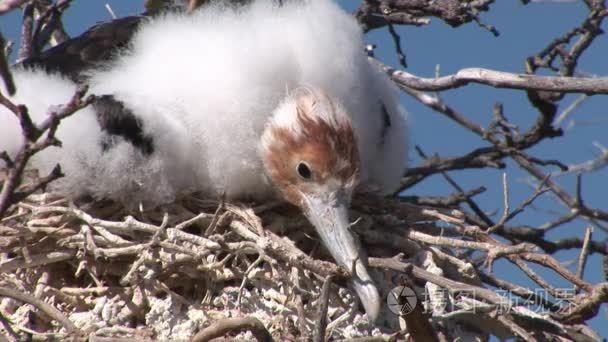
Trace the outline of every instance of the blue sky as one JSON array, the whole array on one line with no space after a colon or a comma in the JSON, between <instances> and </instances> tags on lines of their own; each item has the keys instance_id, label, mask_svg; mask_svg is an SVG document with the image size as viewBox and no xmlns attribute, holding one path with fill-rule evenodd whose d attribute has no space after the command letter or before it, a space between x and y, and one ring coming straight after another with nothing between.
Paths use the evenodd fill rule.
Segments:
<instances>
[{"instance_id":1,"label":"blue sky","mask_svg":"<svg viewBox=\"0 0 608 342\"><path fill-rule=\"evenodd\" d=\"M473 23L454 29L434 18L428 27L398 27L408 62L408 72L431 78L439 65L440 74L445 75L466 67L481 67L512 72L522 72L525 58L538 52L549 42L581 23L587 13L582 1L533 3L523 6L519 0L496 1L489 13L482 13L481 20L494 26L501 32L498 38ZM580 163L597 157L599 152L592 144L596 142L608 147L608 119L605 112L608 107L608 97L595 95L583 102L561 126L565 131L565 137L544 142L530 151L533 155L549 159L554 158L570 164ZM445 156L461 155L477 147L485 146L481 140L440 115L423 107L406 95L402 95L403 102L410 115L412 145L420 145L428 155L436 153ZM476 122L485 125L490 123L494 102L502 102L507 118L524 130L533 123L537 113L529 104L524 92L494 89L486 86L471 85L466 87L441 93L441 97L449 104ZM95 22L111 19L104 3L109 3L118 17L140 13L142 1L106 0L75 1L64 17L65 27L70 35L77 35ZM489 191L475 198L485 211L500 215L502 207L501 171L482 170L450 173L466 190L485 185ZM580 60L578 71L584 74L607 76L608 39L601 35ZM555 212L564 213L564 208L550 194L545 194L532 208L516 218L512 223L539 225L557 217ZM583 176L583 193L588 205L608 210L606 196L608 192L607 169ZM516 207L534 191L529 184L530 178L510 161L507 171L512 207ZM391 39L384 29L367 34L368 41L377 44L376 56L389 65L398 66ZM441 177L435 176L407 191L405 195L444 195L454 191ZM514 282L534 287L533 283L509 264L499 260L493 271ZM17 39L20 28L20 14L16 12L2 17L0 29L7 39ZM551 238L582 236L588 222L575 221L550 233ZM586 266L585 279L593 284L602 281L601 258L593 255ZM605 304L599 315L590 324L601 336L608 336L607 311ZM575 250L557 253L559 261L567 263L573 271L576 266L568 264L578 256ZM574 176L562 176L556 179L570 193L574 188ZM565 286L561 279L535 267L557 286ZM355 10L360 1L342 1L341 5L349 11ZM594 240L605 241L607 237L600 229L594 229ZM569 94L562 102L561 111L578 96ZM415 165L421 161L412 150L410 164Z\"/></svg>"}]
</instances>

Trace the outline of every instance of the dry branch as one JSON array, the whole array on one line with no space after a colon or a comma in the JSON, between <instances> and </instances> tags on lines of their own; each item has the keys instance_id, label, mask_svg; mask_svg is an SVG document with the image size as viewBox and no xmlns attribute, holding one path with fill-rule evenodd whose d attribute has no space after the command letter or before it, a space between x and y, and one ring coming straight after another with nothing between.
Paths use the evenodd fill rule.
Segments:
<instances>
[{"instance_id":1,"label":"dry branch","mask_svg":"<svg viewBox=\"0 0 608 342\"><path fill-rule=\"evenodd\" d=\"M94 97L90 96L83 100L87 87L79 88L69 102L59 110L49 113L44 121L38 124L33 123L26 106L16 105L0 92L0 103L12 112L20 120L23 141L21 147L12 160L4 153L3 159L9 167L7 177L3 180L0 195L0 218L10 206L56 179L62 176L61 170L58 166L53 169L49 175L35 182L23 191L17 191L20 184L22 175L30 158L34 155L50 146L60 146L61 142L55 138L55 133L60 122L88 105L93 101ZM43 134L47 135L42 139Z\"/></svg>"},{"instance_id":2,"label":"dry branch","mask_svg":"<svg viewBox=\"0 0 608 342\"><path fill-rule=\"evenodd\" d=\"M9 297L17 300L22 302L31 304L62 324L68 331L70 333L75 332L77 328L66 316L54 307L30 295L25 293L21 293L13 289L8 288L4 287L0 287L0 296L5 297Z\"/></svg>"},{"instance_id":3,"label":"dry branch","mask_svg":"<svg viewBox=\"0 0 608 342\"><path fill-rule=\"evenodd\" d=\"M0 15L2 15L15 9L23 5L28 0L5 0L0 3Z\"/></svg>"},{"instance_id":4,"label":"dry branch","mask_svg":"<svg viewBox=\"0 0 608 342\"><path fill-rule=\"evenodd\" d=\"M0 79L2 82L9 95L13 95L15 93L16 89L8 63L7 59L8 57L8 53L5 53L6 46L6 42L4 38L0 32Z\"/></svg>"},{"instance_id":5,"label":"dry branch","mask_svg":"<svg viewBox=\"0 0 608 342\"><path fill-rule=\"evenodd\" d=\"M274 340L264 326L258 319L251 317L246 318L229 318L223 319L214 323L193 337L192 342L206 342L218 337L220 337L228 333L238 332L242 330L251 330L258 341L263 342L269 342Z\"/></svg>"},{"instance_id":6,"label":"dry branch","mask_svg":"<svg viewBox=\"0 0 608 342\"><path fill-rule=\"evenodd\" d=\"M547 76L523 74L517 74L481 68L468 68L459 70L455 74L434 78L422 78L402 70L398 70L390 67L384 66L385 71L398 85L411 88L422 91L440 91L458 88L473 83L486 85L497 88L522 89L526 90L549 91L564 93L583 93L588 95L603 94L608 94L608 78L591 78L556 76Z\"/></svg>"},{"instance_id":7,"label":"dry branch","mask_svg":"<svg viewBox=\"0 0 608 342\"><path fill-rule=\"evenodd\" d=\"M429 24L430 20L426 17L435 17L440 19L454 27L474 21L484 28L489 30L496 35L496 30L490 25L482 24L477 13L489 10L489 5L494 1L490 0L484 0L468 2L464 3L457 0L447 0L439 2L431 1L403 0L365 0L355 13L355 16L365 31L367 31L388 25L394 24L399 25L413 25L417 26Z\"/></svg>"}]
</instances>

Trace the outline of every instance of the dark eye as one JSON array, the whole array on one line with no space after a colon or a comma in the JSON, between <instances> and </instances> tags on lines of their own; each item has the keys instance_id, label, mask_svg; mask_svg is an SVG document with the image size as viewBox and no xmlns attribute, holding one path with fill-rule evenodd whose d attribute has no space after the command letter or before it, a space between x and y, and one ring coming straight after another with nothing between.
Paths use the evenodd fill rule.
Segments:
<instances>
[{"instance_id":1,"label":"dark eye","mask_svg":"<svg viewBox=\"0 0 608 342\"><path fill-rule=\"evenodd\" d=\"M302 161L300 162L299 162L296 168L298 175L302 178L307 180L312 178L312 172L310 167L306 162Z\"/></svg>"}]
</instances>

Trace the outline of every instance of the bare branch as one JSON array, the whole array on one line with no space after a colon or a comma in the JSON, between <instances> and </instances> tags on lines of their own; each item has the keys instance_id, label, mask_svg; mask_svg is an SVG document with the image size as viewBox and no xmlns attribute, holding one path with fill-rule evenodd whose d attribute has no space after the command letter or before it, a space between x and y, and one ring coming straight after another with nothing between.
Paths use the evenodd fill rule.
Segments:
<instances>
[{"instance_id":1,"label":"bare branch","mask_svg":"<svg viewBox=\"0 0 608 342\"><path fill-rule=\"evenodd\" d=\"M592 227L586 227L585 234L578 261L576 275L581 278L583 277L584 271L588 256L589 252L589 247L593 230Z\"/></svg>"},{"instance_id":2,"label":"bare branch","mask_svg":"<svg viewBox=\"0 0 608 342\"><path fill-rule=\"evenodd\" d=\"M439 91L458 88L473 83L487 85L496 88L502 88L560 92L561 93L583 93L588 95L603 94L608 94L608 78L589 78L558 76L546 76L522 74L517 74L481 68L470 68L462 69L452 75L444 76L437 78L421 78L404 71L385 66L384 70L398 85L422 91Z\"/></svg>"},{"instance_id":3,"label":"bare branch","mask_svg":"<svg viewBox=\"0 0 608 342\"><path fill-rule=\"evenodd\" d=\"M0 193L0 216L1 218L11 205L22 199L26 196L43 187L50 182L62 176L60 168L56 167L48 176L41 179L37 184L31 185L22 193L13 197L21 182L21 177L29 160L32 156L50 146L55 146L60 144L54 135L60 121L88 105L93 99L92 95L83 101L83 97L86 92L86 87L77 90L72 99L57 112L50 113L44 121L36 126L32 121L25 106L17 106L0 93L0 103L9 109L19 118L22 130L23 142L21 147L14 158L11 162L12 166L8 171L8 175L2 186ZM46 132L47 134L43 140L38 139Z\"/></svg>"},{"instance_id":4,"label":"bare branch","mask_svg":"<svg viewBox=\"0 0 608 342\"><path fill-rule=\"evenodd\" d=\"M313 339L314 342L321 342L325 341L325 333L327 325L327 315L329 296L329 289L332 283L332 277L330 276L325 279L319 300L318 307L318 322L315 329Z\"/></svg>"},{"instance_id":5,"label":"bare branch","mask_svg":"<svg viewBox=\"0 0 608 342\"><path fill-rule=\"evenodd\" d=\"M18 8L28 1L29 0L5 0L1 2L0 3L0 15L2 15L15 9Z\"/></svg>"},{"instance_id":6,"label":"bare branch","mask_svg":"<svg viewBox=\"0 0 608 342\"><path fill-rule=\"evenodd\" d=\"M192 342L206 342L224 335L231 332L236 332L244 330L250 330L259 342L268 342L273 340L270 334L259 320L253 317L242 318L241 316L236 318L225 318L218 321L200 332L192 338Z\"/></svg>"},{"instance_id":7,"label":"bare branch","mask_svg":"<svg viewBox=\"0 0 608 342\"><path fill-rule=\"evenodd\" d=\"M3 82L6 89L9 95L14 95L16 88L13 80L12 75L7 62L8 54L5 54L6 41L0 32L0 78Z\"/></svg>"},{"instance_id":8,"label":"bare branch","mask_svg":"<svg viewBox=\"0 0 608 342\"><path fill-rule=\"evenodd\" d=\"M36 307L48 315L55 320L59 322L66 328L69 333L76 332L77 328L69 319L58 310L54 307L41 300L38 299L28 294L20 292L16 290L4 287L0 287L0 296L13 298L22 302L28 303Z\"/></svg>"},{"instance_id":9,"label":"bare branch","mask_svg":"<svg viewBox=\"0 0 608 342\"><path fill-rule=\"evenodd\" d=\"M464 3L456 0L448 0L439 2L435 2L404 0L366 0L355 13L356 18L366 31L392 24L405 25L414 25L418 26L427 24L431 21L425 17L429 16L439 18L451 26L456 27L461 25L478 19L478 12L487 11L493 0L485 0L468 2Z\"/></svg>"}]
</instances>

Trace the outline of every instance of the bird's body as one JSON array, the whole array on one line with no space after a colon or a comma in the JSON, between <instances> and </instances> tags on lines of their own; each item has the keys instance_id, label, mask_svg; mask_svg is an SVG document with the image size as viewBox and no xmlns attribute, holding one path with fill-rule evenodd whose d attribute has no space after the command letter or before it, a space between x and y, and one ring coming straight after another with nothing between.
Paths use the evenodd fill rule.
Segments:
<instances>
[{"instance_id":1,"label":"bird's body","mask_svg":"<svg viewBox=\"0 0 608 342\"><path fill-rule=\"evenodd\" d=\"M347 207L356 185L389 193L395 189L405 166L407 152L405 118L390 80L364 56L361 31L353 19L329 1L293 1L279 7L260 1L243 8L209 7L191 15L171 14L142 25L131 45L110 63L88 71L87 79L91 94L110 95L136 118L140 144L100 128L100 115L115 115L110 107L89 107L64 121L57 132L64 145L36 156L35 166L47 171L58 161L67 175L57 184L61 190L73 195L86 194L128 201L166 202L183 193L198 191L213 196L223 194L232 199L261 199L278 196L302 208L317 229L335 215L323 208ZM17 92L13 100L28 105L35 120L40 120L50 105L66 103L77 86L64 78L37 71L16 71ZM17 120L0 107L0 150L15 151L18 146ZM352 242L345 213L336 211L340 224L321 236L326 243L334 237ZM351 253L331 253L344 266L359 257L356 249ZM369 278L362 263L356 271L364 281ZM149 148L142 148L142 140Z\"/></svg>"}]
</instances>

